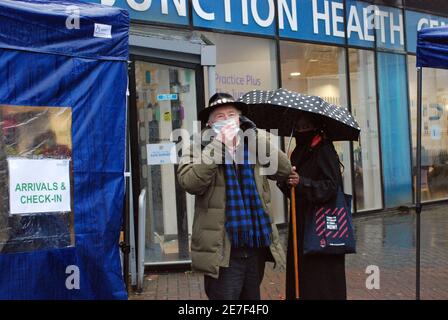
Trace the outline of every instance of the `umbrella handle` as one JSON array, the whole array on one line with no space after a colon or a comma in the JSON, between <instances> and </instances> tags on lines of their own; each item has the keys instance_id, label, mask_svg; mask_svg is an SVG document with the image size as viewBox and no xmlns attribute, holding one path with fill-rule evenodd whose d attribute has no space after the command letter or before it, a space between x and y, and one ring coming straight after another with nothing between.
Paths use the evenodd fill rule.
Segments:
<instances>
[{"instance_id":1,"label":"umbrella handle","mask_svg":"<svg viewBox=\"0 0 448 320\"><path fill-rule=\"evenodd\" d=\"M298 254L297 235L296 214L296 206L295 191L295 187L291 187L291 218L293 237L293 248L294 262L295 284L295 298L299 300L299 282L298 261Z\"/></svg>"}]
</instances>

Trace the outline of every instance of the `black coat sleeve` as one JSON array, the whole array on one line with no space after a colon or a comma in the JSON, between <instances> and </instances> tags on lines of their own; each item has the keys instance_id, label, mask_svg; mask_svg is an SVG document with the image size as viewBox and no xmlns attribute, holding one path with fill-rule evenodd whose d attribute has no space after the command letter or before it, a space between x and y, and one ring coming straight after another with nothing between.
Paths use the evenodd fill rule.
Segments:
<instances>
[{"instance_id":1,"label":"black coat sleeve","mask_svg":"<svg viewBox=\"0 0 448 320\"><path fill-rule=\"evenodd\" d=\"M342 182L341 174L340 170L338 157L331 142L326 142L316 151L315 164L317 167L317 174L313 177L307 176L306 172L299 173L300 178L297 188L297 192L300 196L305 197L312 203L323 203L329 200L336 195L338 187Z\"/></svg>"}]
</instances>

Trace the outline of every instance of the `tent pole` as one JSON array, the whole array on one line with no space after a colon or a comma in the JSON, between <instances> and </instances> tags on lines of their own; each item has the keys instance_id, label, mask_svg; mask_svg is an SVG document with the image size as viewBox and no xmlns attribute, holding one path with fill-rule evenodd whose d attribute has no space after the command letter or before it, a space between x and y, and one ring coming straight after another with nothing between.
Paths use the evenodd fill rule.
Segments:
<instances>
[{"instance_id":1,"label":"tent pole","mask_svg":"<svg viewBox=\"0 0 448 320\"><path fill-rule=\"evenodd\" d=\"M421 225L421 212L422 208L421 201L421 149L422 129L421 131L422 123L422 68L418 66L417 71L417 131L416 154L416 188L415 186L416 193L416 300L420 300L420 247L421 241L420 239L421 235L420 231Z\"/></svg>"}]
</instances>

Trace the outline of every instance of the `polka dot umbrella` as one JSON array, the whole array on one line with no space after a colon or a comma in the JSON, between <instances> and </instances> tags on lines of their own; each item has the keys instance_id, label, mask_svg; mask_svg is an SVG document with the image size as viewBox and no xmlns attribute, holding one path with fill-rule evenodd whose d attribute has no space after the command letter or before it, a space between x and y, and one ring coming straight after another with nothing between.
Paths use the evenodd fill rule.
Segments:
<instances>
[{"instance_id":1,"label":"polka dot umbrella","mask_svg":"<svg viewBox=\"0 0 448 320\"><path fill-rule=\"evenodd\" d=\"M290 136L296 122L302 112L306 112L315 114L322 124L327 135L330 139L335 141L344 140L358 140L360 128L356 121L347 108L331 104L317 96L307 95L281 88L274 90L253 90L243 95L238 101L248 104L246 115L250 119L261 129L278 129L279 136Z\"/></svg>"}]
</instances>

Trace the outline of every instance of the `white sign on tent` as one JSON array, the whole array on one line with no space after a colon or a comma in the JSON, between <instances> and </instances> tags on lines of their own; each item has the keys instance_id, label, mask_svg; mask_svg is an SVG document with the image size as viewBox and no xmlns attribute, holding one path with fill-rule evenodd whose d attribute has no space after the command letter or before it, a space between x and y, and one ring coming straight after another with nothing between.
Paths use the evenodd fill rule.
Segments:
<instances>
[{"instance_id":1,"label":"white sign on tent","mask_svg":"<svg viewBox=\"0 0 448 320\"><path fill-rule=\"evenodd\" d=\"M71 211L70 181L70 159L32 159L8 158L9 178L10 214L22 214L56 212L67 212Z\"/></svg>"}]
</instances>

